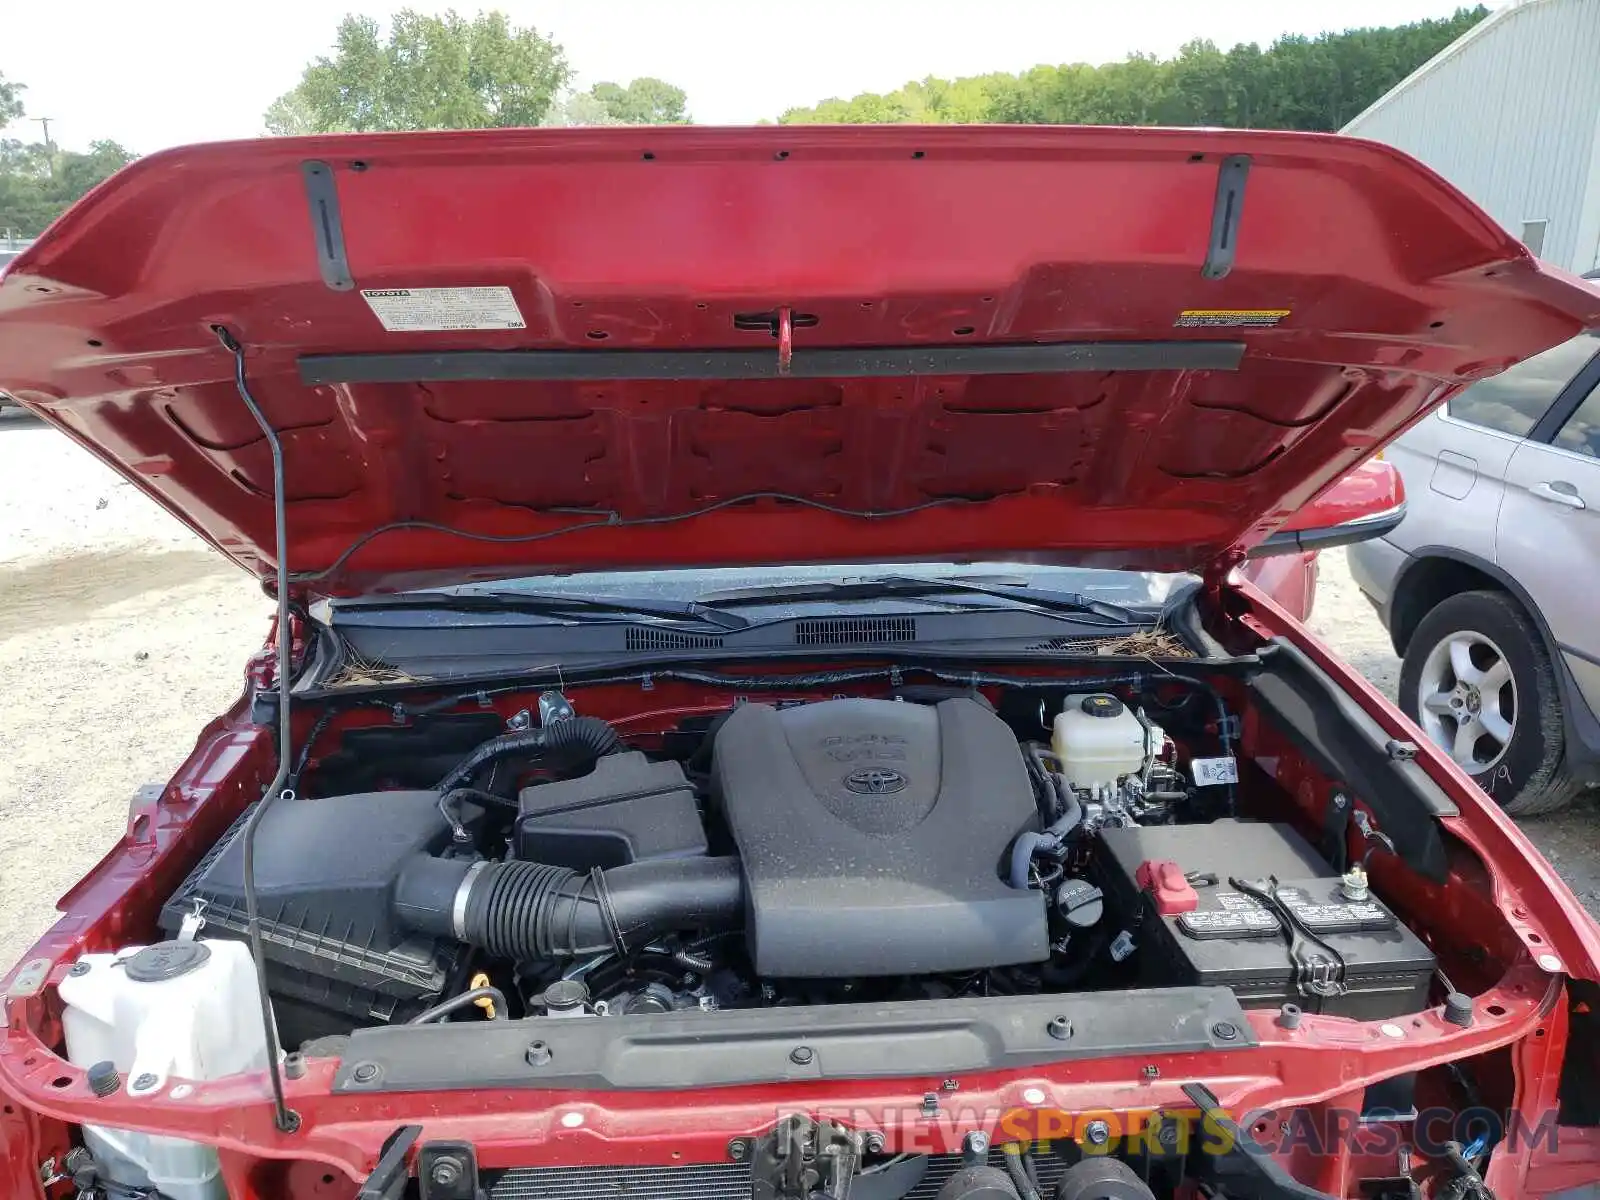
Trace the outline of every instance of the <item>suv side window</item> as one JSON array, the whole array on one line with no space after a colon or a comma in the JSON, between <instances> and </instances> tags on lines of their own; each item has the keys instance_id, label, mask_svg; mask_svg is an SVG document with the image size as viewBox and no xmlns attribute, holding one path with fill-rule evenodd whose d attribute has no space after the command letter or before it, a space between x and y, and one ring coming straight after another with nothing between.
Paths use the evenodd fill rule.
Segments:
<instances>
[{"instance_id":1,"label":"suv side window","mask_svg":"<svg viewBox=\"0 0 1600 1200\"><path fill-rule=\"evenodd\" d=\"M1519 437L1526 437L1571 379L1594 355L1600 344L1593 335L1583 334L1509 368L1498 375L1471 385L1448 402L1448 414L1456 419Z\"/></svg>"},{"instance_id":2,"label":"suv side window","mask_svg":"<svg viewBox=\"0 0 1600 1200\"><path fill-rule=\"evenodd\" d=\"M1552 439L1552 444L1566 450L1600 459L1600 383L1591 388L1588 394Z\"/></svg>"}]
</instances>

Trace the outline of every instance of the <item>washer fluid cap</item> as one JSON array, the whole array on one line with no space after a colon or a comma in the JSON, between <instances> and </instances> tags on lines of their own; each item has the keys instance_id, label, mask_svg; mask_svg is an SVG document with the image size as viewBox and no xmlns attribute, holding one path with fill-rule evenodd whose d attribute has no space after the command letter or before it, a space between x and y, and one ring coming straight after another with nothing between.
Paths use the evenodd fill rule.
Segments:
<instances>
[{"instance_id":1,"label":"washer fluid cap","mask_svg":"<svg viewBox=\"0 0 1600 1200\"><path fill-rule=\"evenodd\" d=\"M1084 697L1080 704L1080 710L1091 716L1102 718L1116 718L1124 713L1124 704L1116 697L1109 694L1093 694Z\"/></svg>"},{"instance_id":2,"label":"washer fluid cap","mask_svg":"<svg viewBox=\"0 0 1600 1200\"><path fill-rule=\"evenodd\" d=\"M164 982L181 976L205 964L211 957L210 948L203 943L190 941L167 941L143 948L124 962L126 977L133 982L146 983Z\"/></svg>"}]
</instances>

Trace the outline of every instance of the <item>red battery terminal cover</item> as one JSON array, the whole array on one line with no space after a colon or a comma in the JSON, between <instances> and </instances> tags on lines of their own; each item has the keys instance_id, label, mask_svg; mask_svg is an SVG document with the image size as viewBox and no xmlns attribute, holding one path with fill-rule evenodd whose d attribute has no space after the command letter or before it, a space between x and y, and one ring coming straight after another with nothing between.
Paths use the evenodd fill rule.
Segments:
<instances>
[{"instance_id":1,"label":"red battery terminal cover","mask_svg":"<svg viewBox=\"0 0 1600 1200\"><path fill-rule=\"evenodd\" d=\"M1196 911L1198 905L1198 895L1177 862L1169 860L1145 860L1137 869L1135 878L1138 887L1152 895L1157 913L1163 917Z\"/></svg>"}]
</instances>

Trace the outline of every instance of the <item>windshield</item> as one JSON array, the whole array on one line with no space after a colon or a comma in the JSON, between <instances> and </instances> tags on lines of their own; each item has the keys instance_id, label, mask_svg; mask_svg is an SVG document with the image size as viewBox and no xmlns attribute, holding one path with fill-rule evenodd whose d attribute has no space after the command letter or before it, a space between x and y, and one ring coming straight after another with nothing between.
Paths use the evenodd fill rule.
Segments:
<instances>
[{"instance_id":1,"label":"windshield","mask_svg":"<svg viewBox=\"0 0 1600 1200\"><path fill-rule=\"evenodd\" d=\"M1079 592L1089 597L1135 607L1162 604L1175 589L1197 578L1191 575L1040 566L1036 564L999 561L971 563L924 563L838 564L599 572L535 576L423 590L413 595L521 591L589 597L621 597L689 601L735 589L782 588L797 584L871 580L889 576L934 580L954 579L1004 582L1012 586Z\"/></svg>"}]
</instances>

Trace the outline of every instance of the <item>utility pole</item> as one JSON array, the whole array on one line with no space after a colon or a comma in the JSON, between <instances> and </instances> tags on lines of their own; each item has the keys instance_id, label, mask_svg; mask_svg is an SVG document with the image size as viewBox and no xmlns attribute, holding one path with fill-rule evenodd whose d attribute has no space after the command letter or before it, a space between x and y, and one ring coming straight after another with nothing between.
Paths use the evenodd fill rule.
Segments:
<instances>
[{"instance_id":1,"label":"utility pole","mask_svg":"<svg viewBox=\"0 0 1600 1200\"><path fill-rule=\"evenodd\" d=\"M30 119L41 124L47 152L47 163L52 180L54 177L54 169L55 149L50 137L49 126L52 118L46 117L38 117Z\"/></svg>"}]
</instances>

